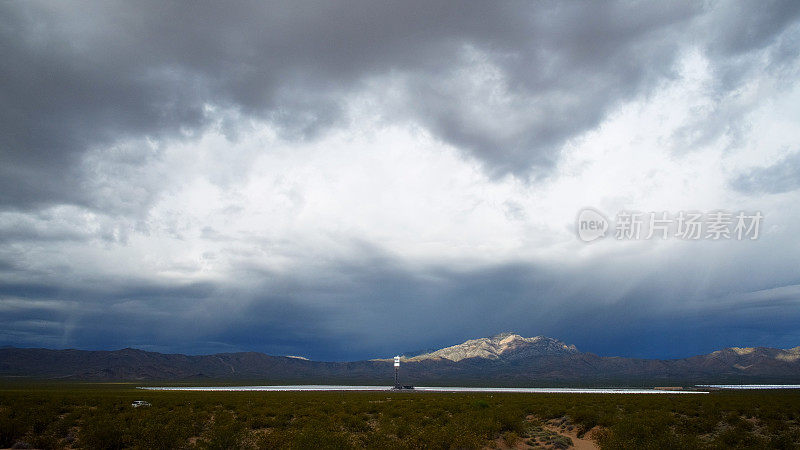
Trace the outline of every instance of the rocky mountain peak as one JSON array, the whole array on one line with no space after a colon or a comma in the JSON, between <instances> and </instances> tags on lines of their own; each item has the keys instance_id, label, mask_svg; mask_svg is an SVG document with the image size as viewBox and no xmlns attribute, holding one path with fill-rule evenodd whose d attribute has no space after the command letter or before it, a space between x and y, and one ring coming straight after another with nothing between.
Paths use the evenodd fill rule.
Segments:
<instances>
[{"instance_id":1,"label":"rocky mountain peak","mask_svg":"<svg viewBox=\"0 0 800 450\"><path fill-rule=\"evenodd\" d=\"M470 358L497 359L513 359L540 356L565 355L579 353L574 346L552 338L541 336L527 338L511 332L505 332L491 337L474 339L462 343L410 358L409 360L416 361L436 358L447 359L455 362Z\"/></svg>"}]
</instances>

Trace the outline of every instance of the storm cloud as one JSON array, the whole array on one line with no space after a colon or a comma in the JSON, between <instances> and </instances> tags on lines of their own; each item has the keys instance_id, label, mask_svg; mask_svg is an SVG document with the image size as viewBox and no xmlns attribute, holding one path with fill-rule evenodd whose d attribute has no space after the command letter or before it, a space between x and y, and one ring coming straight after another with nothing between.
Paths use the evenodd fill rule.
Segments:
<instances>
[{"instance_id":1,"label":"storm cloud","mask_svg":"<svg viewBox=\"0 0 800 450\"><path fill-rule=\"evenodd\" d=\"M752 192L757 194L772 193L781 193L793 191L800 188L800 152L793 152L775 163L767 167L760 167L751 169L735 178L732 182L733 187L738 190L745 192Z\"/></svg>"},{"instance_id":2,"label":"storm cloud","mask_svg":"<svg viewBox=\"0 0 800 450\"><path fill-rule=\"evenodd\" d=\"M800 87L800 5L796 2L407 2L238 2L235 6L211 2L30 2L0 3L0 181L0 344L93 348L137 347L165 351L257 350L334 359L361 358L449 344L506 330L559 337L593 352L682 357L671 342L687 353L729 345L798 346L800 329L796 328L797 244L797 151ZM578 209L587 205L612 215L619 210L760 210L766 217L760 240L752 242L578 242L572 229Z\"/></svg>"}]
</instances>

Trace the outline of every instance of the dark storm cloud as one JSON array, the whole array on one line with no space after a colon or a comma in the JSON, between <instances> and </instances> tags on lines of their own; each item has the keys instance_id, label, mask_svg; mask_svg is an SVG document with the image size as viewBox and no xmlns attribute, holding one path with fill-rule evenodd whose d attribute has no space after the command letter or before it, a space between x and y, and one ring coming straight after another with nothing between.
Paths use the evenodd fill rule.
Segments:
<instances>
[{"instance_id":1,"label":"dark storm cloud","mask_svg":"<svg viewBox=\"0 0 800 450\"><path fill-rule=\"evenodd\" d=\"M772 194L788 192L796 190L800 187L800 152L795 151L770 166L752 169L745 173L739 175L732 180L731 184L733 188L742 192L752 194L761 194L768 193Z\"/></svg>"},{"instance_id":2,"label":"dark storm cloud","mask_svg":"<svg viewBox=\"0 0 800 450\"><path fill-rule=\"evenodd\" d=\"M287 141L310 141L339 126L349 126L347 103L355 95L378 90L374 114L387 122L412 122L479 161L490 175L546 176L553 170L565 143L600 124L624 101L651 94L676 75L675 62L688 51L698 50L706 56L714 79L709 96L720 101L674 138L688 150L738 128L747 108L725 103L726 96L766 70L794 83L785 63L797 60L798 40L785 31L797 28L799 2L392 2L296 2L187 3L155 2L0 2L0 206L3 222L0 232L0 344L92 348L138 347L162 351L202 352L252 350L325 359L356 359L447 345L508 330L528 335L548 334L597 353L642 356L684 356L730 345L797 345L796 304L797 233L774 236L758 252L715 252L715 247L693 248L675 257L576 261L547 264L497 262L495 266L459 270L434 263L412 267L366 244L347 261L307 256L300 270L279 272L264 268L262 262L230 255L232 271L209 283L157 282L164 267L151 268L151 277L86 275L80 260L29 269L23 256L32 249L59 256L70 249L56 244L127 244L112 224L71 219L93 210L112 216L143 216L167 178L137 170L161 156L161 144L190 139L217 125L232 142L250 118L270 122ZM796 152L776 165L741 174L732 184L748 194L786 192L799 188L800 158ZM155 265L146 246L119 265ZM224 247L228 235L204 224L204 236ZM84 206L48 216L45 207L64 203ZM519 208L509 203L506 214L520 218ZM385 85L398 90L399 95L382 95ZM136 189L122 189L116 182L129 182Z\"/></svg>"},{"instance_id":3,"label":"dark storm cloud","mask_svg":"<svg viewBox=\"0 0 800 450\"><path fill-rule=\"evenodd\" d=\"M229 282L177 285L130 280L109 279L91 283L52 282L2 285L0 289L1 344L56 347L103 348L137 347L160 351L197 353L252 350L275 354L297 354L320 360L354 360L451 345L468 339L510 330L529 336L546 334L576 345L582 350L606 355L676 357L709 352L725 346L795 346L800 338L797 329L800 278L785 265L797 266L797 251L773 240L766 248L751 246L732 253L715 249L714 243L688 243L681 251L650 257L647 263L631 259L573 261L563 265L516 263L481 269L458 270L444 266L412 268L377 251L361 262L334 263L322 273L315 267L281 275L264 271L256 283L245 286L240 281L253 280L251 269L234 275ZM730 259L759 261L764 271L777 274L768 280L753 273L753 268L730 263ZM759 290L760 285L783 286ZM664 267L674 268L665 277Z\"/></svg>"},{"instance_id":4,"label":"dark storm cloud","mask_svg":"<svg viewBox=\"0 0 800 450\"><path fill-rule=\"evenodd\" d=\"M211 333L220 323L208 324L207 317L218 317L227 304L218 300L227 290L207 283L172 285L133 279L115 280L102 279L71 282L68 278L54 281L51 276L49 281L17 283L0 282L0 310L2 314L2 341L22 345L90 348L95 345L103 348L126 347L126 342L146 346L156 342L173 342L186 348L192 347L186 342L200 334ZM51 325L45 330L30 334L30 326L45 321ZM203 325L209 326L201 332Z\"/></svg>"},{"instance_id":5,"label":"dark storm cloud","mask_svg":"<svg viewBox=\"0 0 800 450\"><path fill-rule=\"evenodd\" d=\"M710 24L714 34L709 46L712 52L728 55L735 55L748 52L762 48L774 43L781 31L795 22L800 11L800 3L789 1L773 1L756 5L746 2L723 2L717 13L710 17Z\"/></svg>"},{"instance_id":6,"label":"dark storm cloud","mask_svg":"<svg viewBox=\"0 0 800 450\"><path fill-rule=\"evenodd\" d=\"M68 203L113 209L86 192L82 162L85 152L132 139L191 138L217 119L206 105L270 121L289 139L307 139L343 121L344 99L373 79L392 75L402 80L402 101L376 114L415 121L482 161L491 173L544 174L555 164L562 143L599 123L610 109L671 75L675 58L680 54L687 32L702 42L708 40L723 58L767 44L797 15L796 3L712 5L705 11L700 4L655 2L587 3L399 2L244 2L233 7L216 3L136 2L83 2L79 6L52 2L6 2L0 5L0 38L5 63L0 70L2 105L0 112L0 203L15 207ZM483 62L498 70L502 81L487 81L483 90L470 86L469 77ZM486 92L496 87L513 99L507 105ZM698 32L694 19L710 14L709 28ZM222 128L234 139L237 125L227 121Z\"/></svg>"},{"instance_id":7,"label":"dark storm cloud","mask_svg":"<svg viewBox=\"0 0 800 450\"><path fill-rule=\"evenodd\" d=\"M224 351L258 350L273 354L297 354L318 359L353 359L377 357L460 338L493 333L511 323L508 319L521 311L544 313L553 306L551 272L534 267L516 264L488 270L457 272L444 268L422 273L404 268L400 263L377 253L362 263L335 264L322 276L315 271L274 278L262 272L262 282L244 289L229 283L171 286L144 281L107 280L103 283L24 283L0 285L1 344L36 346L93 348L117 348L131 346L156 350L201 353ZM531 329L555 331L552 326L541 327L541 319L532 319L521 332ZM246 272L240 278L251 278Z\"/></svg>"}]
</instances>

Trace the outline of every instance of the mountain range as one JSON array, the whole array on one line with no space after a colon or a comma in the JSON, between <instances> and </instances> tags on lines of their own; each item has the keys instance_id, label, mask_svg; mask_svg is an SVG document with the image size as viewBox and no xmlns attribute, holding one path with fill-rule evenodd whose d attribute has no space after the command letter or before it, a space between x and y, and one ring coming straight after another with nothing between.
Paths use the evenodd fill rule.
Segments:
<instances>
[{"instance_id":1,"label":"mountain range","mask_svg":"<svg viewBox=\"0 0 800 450\"><path fill-rule=\"evenodd\" d=\"M585 352L556 339L540 336L528 338L512 333L504 333L492 337L469 340L464 343L420 354L401 357L401 381L405 383L511 386L588 385L638 385L754 383L800 383L800 346L790 349L734 347L688 358L666 360L600 356ZM321 362L290 356L274 356L253 352L225 353L206 355L165 354L128 348L112 351L59 350L8 347L0 349L0 378L8 380L23 378L57 380L116 381L257 381L261 383L350 383L388 385L393 383L392 358L349 362Z\"/></svg>"}]
</instances>

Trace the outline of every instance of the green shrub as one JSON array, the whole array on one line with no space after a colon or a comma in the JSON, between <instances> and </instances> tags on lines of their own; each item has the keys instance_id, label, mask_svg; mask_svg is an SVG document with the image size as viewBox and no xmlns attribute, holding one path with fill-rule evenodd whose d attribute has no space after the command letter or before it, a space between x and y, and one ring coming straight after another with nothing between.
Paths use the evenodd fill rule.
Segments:
<instances>
[{"instance_id":1,"label":"green shrub","mask_svg":"<svg viewBox=\"0 0 800 450\"><path fill-rule=\"evenodd\" d=\"M216 414L212 425L210 431L203 441L203 447L212 450L224 450L228 449L239 448L244 435L245 426L230 413L226 411L221 411Z\"/></svg>"},{"instance_id":2,"label":"green shrub","mask_svg":"<svg viewBox=\"0 0 800 450\"><path fill-rule=\"evenodd\" d=\"M21 387L0 387L0 445L9 447L19 440L38 448L84 447L89 448L334 448L485 448L500 438L559 446L569 445L566 439L525 418L530 415L542 420L560 419L566 428L573 427L580 432L599 425L598 441L602 448L797 448L800 441L800 392L718 392L702 396L667 395L473 394L358 392L341 393L327 392L191 392L169 391L144 393L129 386L83 384L48 386L33 384ZM149 408L130 408L131 401L144 398L154 404Z\"/></svg>"}]
</instances>

